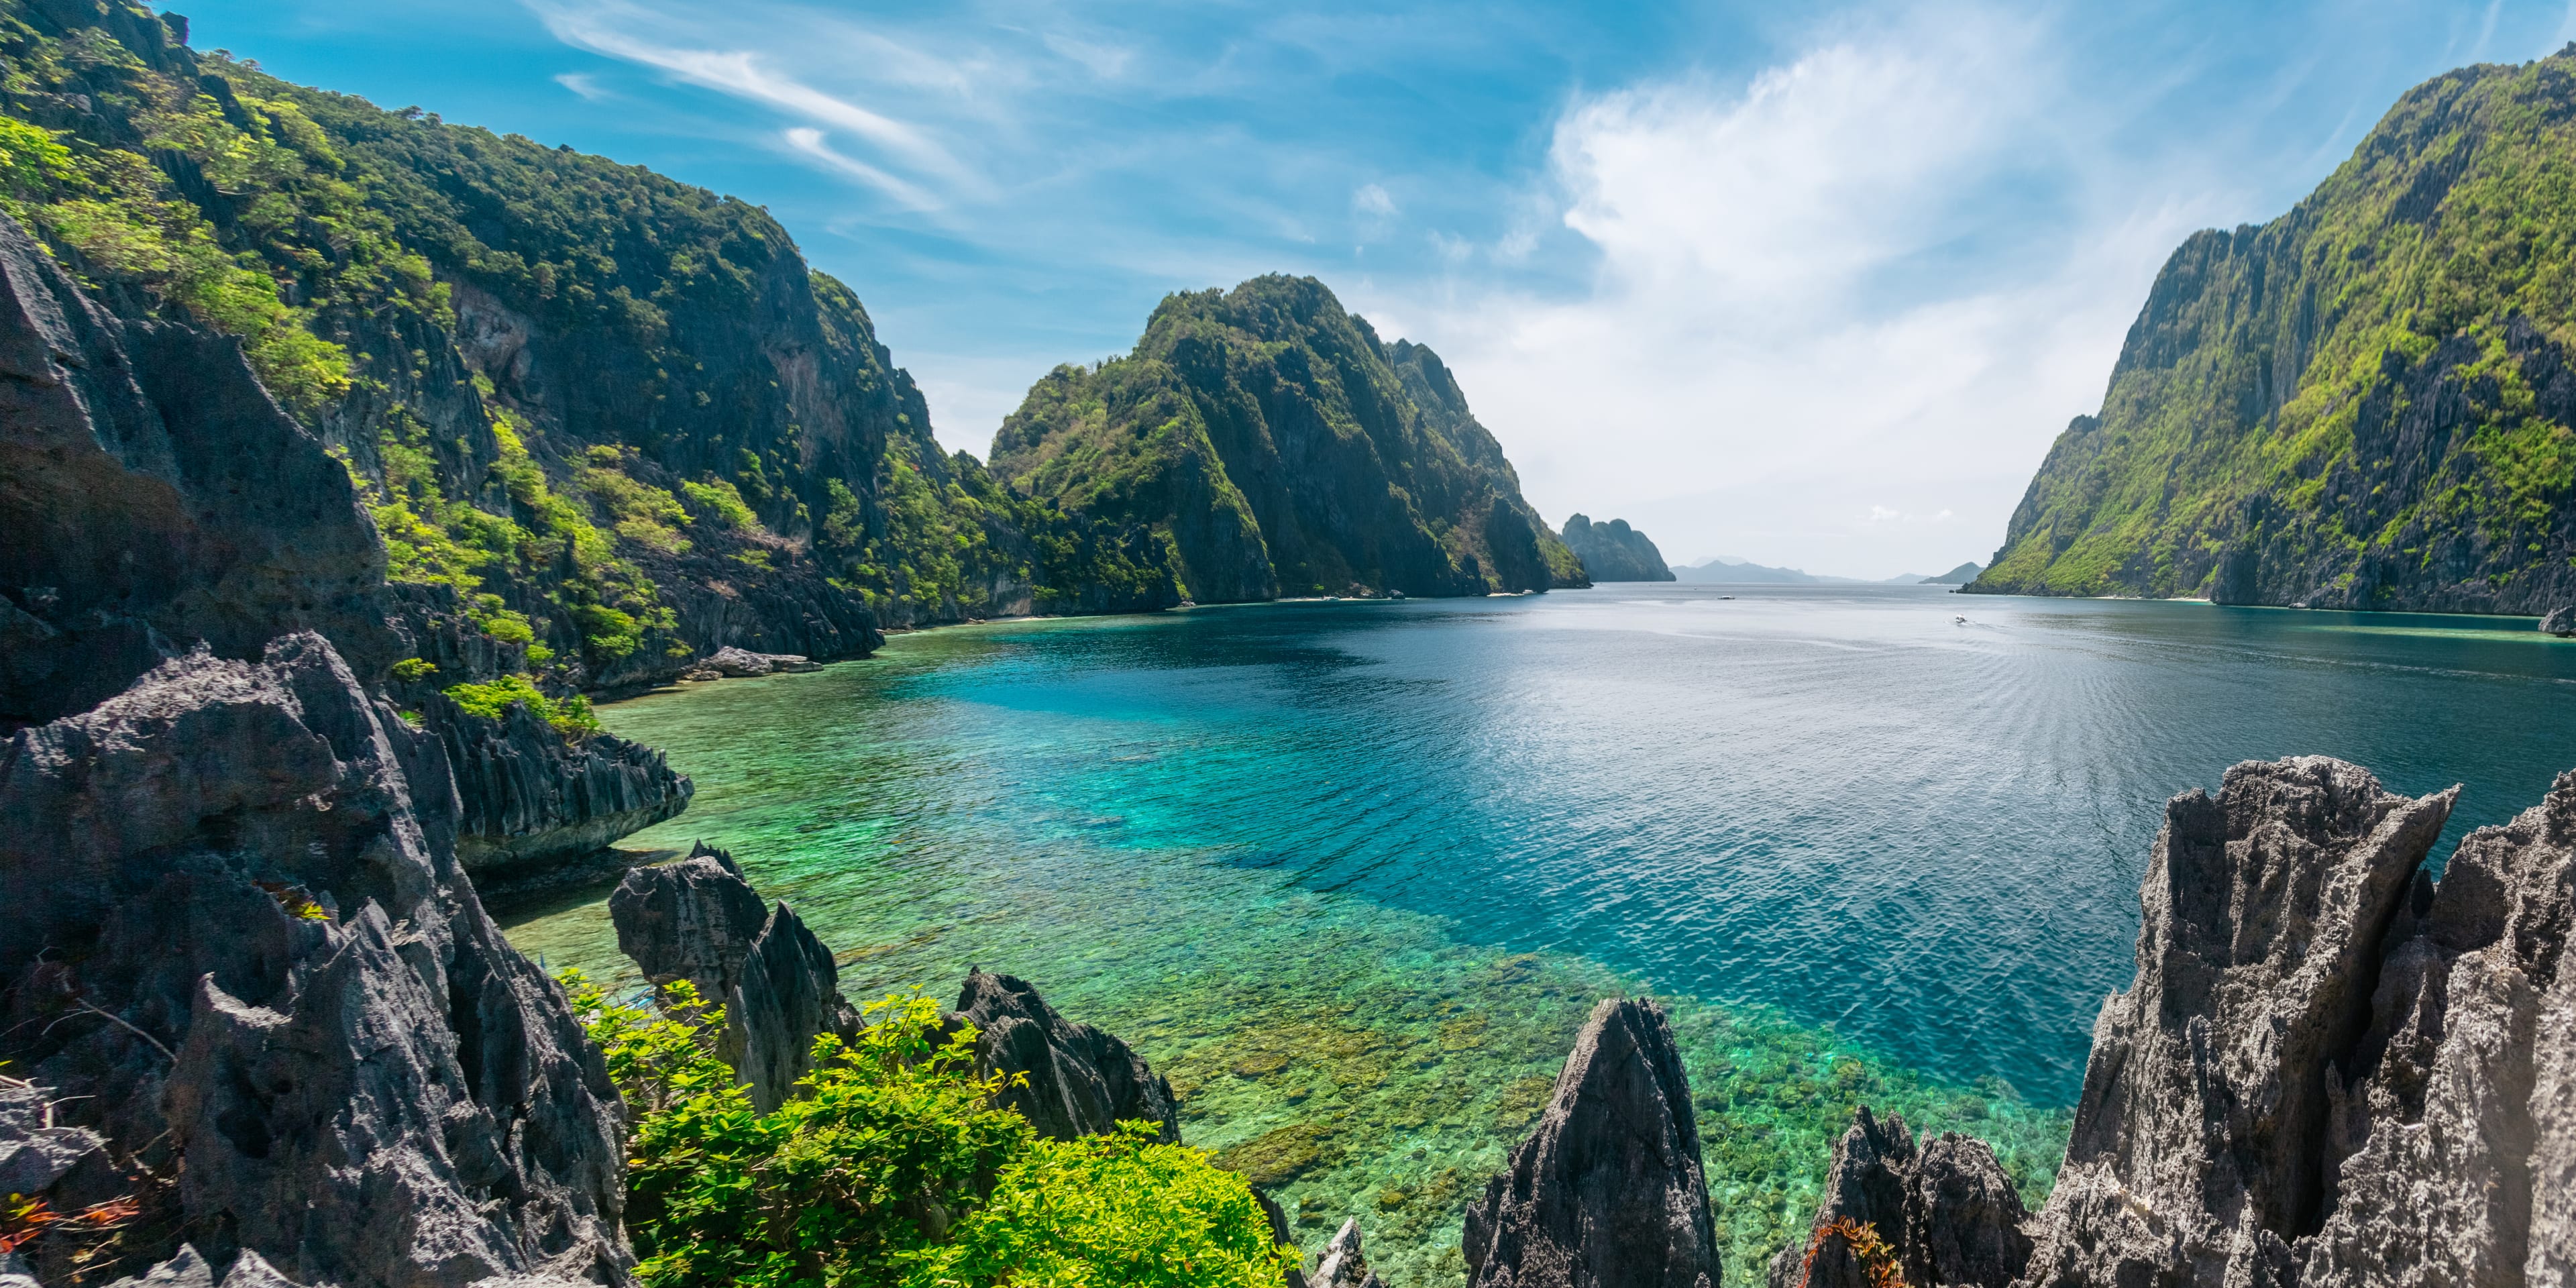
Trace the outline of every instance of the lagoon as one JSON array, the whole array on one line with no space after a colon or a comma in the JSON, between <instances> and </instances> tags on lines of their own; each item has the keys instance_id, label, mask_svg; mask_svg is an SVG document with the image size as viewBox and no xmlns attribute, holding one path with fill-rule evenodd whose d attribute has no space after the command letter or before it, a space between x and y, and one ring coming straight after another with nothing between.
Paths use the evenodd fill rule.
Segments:
<instances>
[{"instance_id":1,"label":"lagoon","mask_svg":"<svg viewBox=\"0 0 2576 1288\"><path fill-rule=\"evenodd\" d=\"M2466 785L2447 840L2532 804L2576 754L2576 645L2539 635L2528 620L1962 596L1930 588L1629 585L1506 600L1290 603L1130 617L1009 622L896 636L878 656L806 674L720 682L601 708L612 731L663 747L699 787L691 812L627 844L728 846L767 896L788 898L836 951L853 1000L917 986L949 996L970 963L1027 977L1063 1012L1127 1038L1183 1093L1185 1137L1253 1175L1286 1204L1310 1248L1356 1214L1390 1283L1456 1283L1458 1216L1532 1118L1589 1004L1613 992L1651 992L1671 1006L1692 1072L1730 1284L1758 1283L1761 1258L1802 1232L1835 1135L1856 1102L1994 1140L2034 1206L2051 1178L2102 996L2129 981L2140 881L2165 799L2245 759L2320 752L2358 761L2407 794ZM510 937L551 964L627 975L598 890L512 919Z\"/></svg>"}]
</instances>

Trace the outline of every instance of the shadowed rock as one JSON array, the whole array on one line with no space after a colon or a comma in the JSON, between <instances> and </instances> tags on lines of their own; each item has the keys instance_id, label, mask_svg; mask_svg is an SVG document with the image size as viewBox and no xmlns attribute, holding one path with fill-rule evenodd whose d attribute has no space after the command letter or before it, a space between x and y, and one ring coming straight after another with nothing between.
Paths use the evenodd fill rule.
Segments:
<instances>
[{"instance_id":1,"label":"shadowed rock","mask_svg":"<svg viewBox=\"0 0 2576 1288\"><path fill-rule=\"evenodd\" d=\"M173 1255L183 1239L220 1266L251 1249L302 1283L430 1288L504 1276L615 1277L631 1259L621 1243L615 1094L558 989L500 937L452 857L455 801L439 748L368 697L328 643L309 632L278 639L256 663L197 654L162 664L95 710L16 733L0 750L0 870L46 898L0 900L0 1058L50 1089L69 1122L98 1132L118 1158L173 1182L140 1189L145 1206L121 1270ZM49 1281L69 1270L40 1238L34 1268Z\"/></svg>"},{"instance_id":2,"label":"shadowed rock","mask_svg":"<svg viewBox=\"0 0 2576 1288\"><path fill-rule=\"evenodd\" d=\"M957 1014L976 1026L979 1073L1023 1075L1027 1084L1005 1089L999 1101L1023 1114L1042 1135L1061 1140L1109 1131L1119 1122L1139 1120L1155 1123L1162 1143L1180 1142L1176 1101L1168 1083L1120 1040L1091 1026L1069 1022L1051 1009L1031 986L1014 977L987 973L970 969L956 1008Z\"/></svg>"},{"instance_id":3,"label":"shadowed rock","mask_svg":"<svg viewBox=\"0 0 2576 1288\"><path fill-rule=\"evenodd\" d=\"M724 1007L725 1025L717 1050L749 1087L754 1105L765 1113L783 1103L809 1069L813 1038L827 1031L854 1040L860 1018L837 990L837 966L831 954L783 901L766 910L729 853L700 844L686 860L630 870L609 903L620 947L656 985L687 978L704 999Z\"/></svg>"},{"instance_id":4,"label":"shadowed rock","mask_svg":"<svg viewBox=\"0 0 2576 1288\"><path fill-rule=\"evenodd\" d=\"M774 673L815 671L821 669L804 655L763 653L732 646L721 648L704 660L701 666L726 677L757 677Z\"/></svg>"},{"instance_id":5,"label":"shadowed rock","mask_svg":"<svg viewBox=\"0 0 2576 1288\"><path fill-rule=\"evenodd\" d=\"M742 965L767 922L767 909L728 852L697 843L684 861L633 868L610 896L609 905L620 948L655 986L683 979L692 982L702 999L720 1006L740 982Z\"/></svg>"},{"instance_id":6,"label":"shadowed rock","mask_svg":"<svg viewBox=\"0 0 2576 1288\"><path fill-rule=\"evenodd\" d=\"M524 869L596 852L620 838L684 812L693 794L692 780L671 770L662 752L601 732L573 741L518 703L497 720L466 715L441 694L421 699L452 766L465 807L460 820L458 858L476 876Z\"/></svg>"},{"instance_id":7,"label":"shadowed rock","mask_svg":"<svg viewBox=\"0 0 2576 1288\"><path fill-rule=\"evenodd\" d=\"M1512 1151L1509 1171L1495 1178L1466 1215L1464 1248L1471 1286L1501 1288L1712 1288L1719 1280L1719 1264L1688 1083L1665 1016L1651 1000L1606 999L1593 1010L1556 1084L1553 1097L1532 1136Z\"/></svg>"},{"instance_id":8,"label":"shadowed rock","mask_svg":"<svg viewBox=\"0 0 2576 1288\"><path fill-rule=\"evenodd\" d=\"M2018 1228L2027 1215L2014 1187L1985 1143L1946 1132L1919 1152L1900 1115L1880 1121L1865 1106L1836 1146L1824 1193L1806 1241L1783 1249L1770 1264L1771 1288L1867 1288L1873 1281L1846 1237L1827 1231L1839 1221L1869 1226L1892 1251L1908 1284L2005 1288L2026 1266L2032 1242Z\"/></svg>"}]
</instances>

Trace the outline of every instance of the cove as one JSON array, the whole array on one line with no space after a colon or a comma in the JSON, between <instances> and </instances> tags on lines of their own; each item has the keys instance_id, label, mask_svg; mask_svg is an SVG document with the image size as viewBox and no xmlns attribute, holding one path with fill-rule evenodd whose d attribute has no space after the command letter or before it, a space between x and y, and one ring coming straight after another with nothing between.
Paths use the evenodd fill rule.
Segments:
<instances>
[{"instance_id":1,"label":"cove","mask_svg":"<svg viewBox=\"0 0 2576 1288\"><path fill-rule=\"evenodd\" d=\"M2165 799L2242 760L2314 752L2354 759L2406 794L2467 785L2450 835L2512 815L2575 760L2576 649L2512 619L2312 613L2179 603L1953 597L1933 588L1726 588L1619 585L1522 599L1278 604L1134 617L1003 623L898 636L877 657L806 674L724 682L601 708L615 732L663 747L699 787L691 812L632 843L731 847L764 893L789 899L838 954L854 1001L913 986L948 995L971 963L1029 978L1065 1013L1119 1033L1174 1081L1189 1138L1274 1191L1311 1247L1356 1214L1390 1283L1456 1283L1459 1214L1534 1115L1586 1009L1610 992L1652 992L1671 1004L1691 1069L1730 1283L1756 1283L1762 1258L1801 1233L1831 1148L1855 1103L1990 1139L2035 1207L2050 1179L2102 996L2129 982L2139 883ZM628 975L598 895L518 919L510 937L552 966Z\"/></svg>"}]
</instances>

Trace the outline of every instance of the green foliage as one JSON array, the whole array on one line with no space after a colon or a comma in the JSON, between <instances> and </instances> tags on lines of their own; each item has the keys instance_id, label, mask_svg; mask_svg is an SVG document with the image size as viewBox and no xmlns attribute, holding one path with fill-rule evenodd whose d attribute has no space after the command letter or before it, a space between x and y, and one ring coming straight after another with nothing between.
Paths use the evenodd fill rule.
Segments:
<instances>
[{"instance_id":1,"label":"green foliage","mask_svg":"<svg viewBox=\"0 0 2576 1288\"><path fill-rule=\"evenodd\" d=\"M651 1288L902 1284L914 1288L997 1285L1271 1285L1284 1262L1269 1244L1267 1222L1241 1178L1213 1169L1200 1151L1153 1144L1148 1130L1070 1143L1041 1141L1018 1113L992 1104L1001 1082L975 1076L971 1026L943 1035L940 1007L927 997L892 995L870 1007L855 1046L823 1034L800 1097L763 1116L711 1049L723 1017L683 980L663 990L660 1012L619 1001L576 972L562 978L630 1109L627 1226L642 1259L637 1277Z\"/></svg>"},{"instance_id":2,"label":"green foliage","mask_svg":"<svg viewBox=\"0 0 2576 1288\"><path fill-rule=\"evenodd\" d=\"M2543 603L2576 545L2576 443L2566 406L2535 393L2576 337L2576 52L2516 67L2480 66L2440 76L2406 93L2343 165L2290 213L2264 226L2194 235L2167 263L2115 370L2099 417L2081 417L2056 441L1978 588L2063 594L2193 595L2351 607L2530 609Z\"/></svg>"},{"instance_id":3,"label":"green foliage","mask_svg":"<svg viewBox=\"0 0 2576 1288\"><path fill-rule=\"evenodd\" d=\"M414 657L400 660L390 668L392 678L406 682L417 682L436 674L438 668L425 659Z\"/></svg>"},{"instance_id":4,"label":"green foliage","mask_svg":"<svg viewBox=\"0 0 2576 1288\"><path fill-rule=\"evenodd\" d=\"M581 738L602 732L587 696L577 695L557 700L538 689L530 676L514 673L486 683L459 683L441 691L467 715L496 720L503 718L513 704L524 704L529 711L568 737Z\"/></svg>"}]
</instances>

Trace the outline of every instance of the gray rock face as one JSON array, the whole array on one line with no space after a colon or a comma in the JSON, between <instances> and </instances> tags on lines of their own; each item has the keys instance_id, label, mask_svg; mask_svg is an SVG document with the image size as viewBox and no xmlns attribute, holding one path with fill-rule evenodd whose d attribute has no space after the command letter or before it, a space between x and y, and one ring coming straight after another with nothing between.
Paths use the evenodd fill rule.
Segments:
<instances>
[{"instance_id":1,"label":"gray rock face","mask_svg":"<svg viewBox=\"0 0 2576 1288\"><path fill-rule=\"evenodd\" d=\"M955 1012L976 1026L979 1073L1024 1075L1027 1085L1006 1090L1000 1099L1028 1119L1042 1135L1061 1140L1109 1131L1119 1122L1141 1120L1157 1124L1159 1141L1179 1143L1177 1103L1168 1083L1120 1040L1093 1027L1067 1021L1051 1009L1031 986L1014 977L970 970Z\"/></svg>"},{"instance_id":2,"label":"gray rock face","mask_svg":"<svg viewBox=\"0 0 2576 1288\"><path fill-rule=\"evenodd\" d=\"M452 767L463 803L457 849L459 861L476 874L524 869L592 853L622 837L684 812L695 790L690 778L672 771L661 751L602 733L573 741L517 703L499 721L466 715L443 696L431 694L423 702Z\"/></svg>"},{"instance_id":3,"label":"gray rock face","mask_svg":"<svg viewBox=\"0 0 2576 1288\"><path fill-rule=\"evenodd\" d=\"M2576 606L2563 606L2551 610L2541 619L2538 629L2546 633L2562 638L2576 636Z\"/></svg>"},{"instance_id":4,"label":"gray rock face","mask_svg":"<svg viewBox=\"0 0 2576 1288\"><path fill-rule=\"evenodd\" d=\"M1838 1144L1808 1242L1784 1248L1768 1268L1771 1288L1868 1288L1872 1280L1846 1238L1822 1232L1839 1221L1868 1225L1892 1249L1908 1284L2004 1288L2025 1270L2032 1242L2018 1227L2029 1216L1988 1145L1947 1132L1920 1150L1899 1115L1880 1122L1864 1106Z\"/></svg>"},{"instance_id":5,"label":"gray rock face","mask_svg":"<svg viewBox=\"0 0 2576 1288\"><path fill-rule=\"evenodd\" d=\"M1358 1218L1349 1218L1320 1255L1316 1272L1308 1281L1312 1288L1385 1288L1384 1282L1369 1267L1365 1258Z\"/></svg>"},{"instance_id":6,"label":"gray rock face","mask_svg":"<svg viewBox=\"0 0 2576 1288\"><path fill-rule=\"evenodd\" d=\"M726 1026L717 1050L748 1085L754 1105L765 1112L782 1104L809 1070L813 1038L827 1031L854 1039L861 1019L837 990L837 966L831 954L783 901L766 910L729 854L700 844L687 860L631 870L611 897L609 908L623 950L656 985L687 978L705 999L724 1006Z\"/></svg>"},{"instance_id":7,"label":"gray rock face","mask_svg":"<svg viewBox=\"0 0 2576 1288\"><path fill-rule=\"evenodd\" d=\"M818 666L802 655L761 653L726 645L705 660L703 666L724 676L737 678L769 675L776 672L799 672L817 670Z\"/></svg>"},{"instance_id":8,"label":"gray rock face","mask_svg":"<svg viewBox=\"0 0 2576 1288\"><path fill-rule=\"evenodd\" d=\"M2386 932L2446 818L2457 789L2417 800L2388 794L2364 769L2315 756L2230 768L2215 801L2196 791L2172 799L2144 881L2136 984L2104 1005L2063 1170L2041 1218L2029 1279L2033 1285L2103 1285L2149 1282L2282 1282L2289 1273L2288 1241L2317 1226L2328 1204L2329 1065L2348 1061L2371 1017L2371 995Z\"/></svg>"},{"instance_id":9,"label":"gray rock face","mask_svg":"<svg viewBox=\"0 0 2576 1288\"><path fill-rule=\"evenodd\" d=\"M1695 1117L1681 1060L1662 1010L1649 1000L1606 999L1594 1009L1556 1083L1553 1098L1531 1137L1513 1150L1509 1172L1496 1177L1466 1215L1464 1248L1471 1286L1501 1288L1713 1288L1720 1278Z\"/></svg>"},{"instance_id":10,"label":"gray rock face","mask_svg":"<svg viewBox=\"0 0 2576 1288\"><path fill-rule=\"evenodd\" d=\"M162 664L93 711L17 732L0 750L0 869L47 898L0 900L0 1057L55 1092L69 1121L101 1136L118 1165L169 1179L141 1190L147 1208L136 1224L168 1241L137 1256L168 1257L183 1239L217 1265L248 1248L298 1281L356 1288L432 1288L504 1276L617 1277L631 1261L617 1230L621 1204L615 1094L558 989L500 937L453 858L455 798L439 747L371 700L327 641L308 633L278 639L256 663L196 654ZM55 1279L40 1240L36 1270Z\"/></svg>"},{"instance_id":11,"label":"gray rock face","mask_svg":"<svg viewBox=\"0 0 2576 1288\"><path fill-rule=\"evenodd\" d=\"M2461 841L2438 884L2421 879L2390 937L2368 1033L2350 1061L2351 1081L2330 1073L2326 1087L2336 1106L2326 1152L2332 1210L2314 1235L2296 1242L2302 1285L2429 1284L2561 1284L2576 1282L2576 1069L2576 974L2565 963L2571 920L2576 920L2576 774L2561 775L2546 799L2505 826L2482 828Z\"/></svg>"},{"instance_id":12,"label":"gray rock face","mask_svg":"<svg viewBox=\"0 0 2576 1288\"><path fill-rule=\"evenodd\" d=\"M397 656L382 597L385 556L343 467L274 403L252 375L236 342L173 324L121 321L96 305L6 215L0 215L0 461L0 680L0 728L79 712L120 692L144 672L202 640L222 657L254 659L275 635L306 627L326 633L363 677L377 679Z\"/></svg>"},{"instance_id":13,"label":"gray rock face","mask_svg":"<svg viewBox=\"0 0 2576 1288\"><path fill-rule=\"evenodd\" d=\"M783 900L776 903L742 963L740 982L726 998L727 1045L742 1052L735 1068L749 1087L754 1105L765 1112L787 1101L799 1079L810 1073L813 1039L827 1031L853 1041L860 1027L860 1016L837 990L837 967L832 954Z\"/></svg>"}]
</instances>

